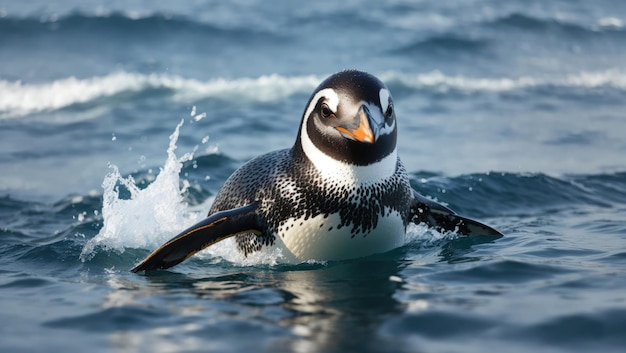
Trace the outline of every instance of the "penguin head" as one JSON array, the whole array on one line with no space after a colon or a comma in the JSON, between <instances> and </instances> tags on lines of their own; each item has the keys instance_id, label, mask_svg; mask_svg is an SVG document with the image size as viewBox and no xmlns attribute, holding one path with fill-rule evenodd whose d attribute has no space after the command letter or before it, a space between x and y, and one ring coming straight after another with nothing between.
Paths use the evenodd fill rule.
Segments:
<instances>
[{"instance_id":1,"label":"penguin head","mask_svg":"<svg viewBox=\"0 0 626 353\"><path fill-rule=\"evenodd\" d=\"M396 151L397 130L395 113L391 95L387 87L376 76L360 71L348 70L331 75L318 86L310 98L302 119L297 142L310 160L323 155L343 163L351 165L364 166L376 163Z\"/></svg>"}]
</instances>

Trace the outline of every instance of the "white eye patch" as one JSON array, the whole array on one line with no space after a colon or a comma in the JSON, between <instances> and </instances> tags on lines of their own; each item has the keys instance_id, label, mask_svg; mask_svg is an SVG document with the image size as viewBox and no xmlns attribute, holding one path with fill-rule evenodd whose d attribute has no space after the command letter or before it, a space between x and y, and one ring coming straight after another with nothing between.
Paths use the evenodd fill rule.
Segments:
<instances>
[{"instance_id":1,"label":"white eye patch","mask_svg":"<svg viewBox=\"0 0 626 353\"><path fill-rule=\"evenodd\" d=\"M335 91L331 88L327 88L321 90L315 94L305 112L304 118L305 120L305 124L303 124L303 127L306 126L306 121L312 112L315 108L319 100L323 97L325 98L325 102L332 111L336 113L338 107L339 101L339 97Z\"/></svg>"},{"instance_id":2,"label":"white eye patch","mask_svg":"<svg viewBox=\"0 0 626 353\"><path fill-rule=\"evenodd\" d=\"M381 88L379 92L380 104L383 114L386 112L389 106L390 100L390 94L389 90L385 88Z\"/></svg>"}]
</instances>

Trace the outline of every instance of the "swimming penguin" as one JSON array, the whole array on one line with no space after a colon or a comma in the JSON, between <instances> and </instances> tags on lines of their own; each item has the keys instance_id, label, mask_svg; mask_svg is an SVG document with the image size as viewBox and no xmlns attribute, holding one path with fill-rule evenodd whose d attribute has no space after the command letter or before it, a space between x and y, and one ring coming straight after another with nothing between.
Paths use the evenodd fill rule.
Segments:
<instances>
[{"instance_id":1,"label":"swimming penguin","mask_svg":"<svg viewBox=\"0 0 626 353\"><path fill-rule=\"evenodd\" d=\"M408 175L398 156L396 144L398 127L392 97L387 87L372 74L348 69L330 76L319 85L310 98L303 114L295 143L292 148L272 152L253 159L242 166L231 175L216 196L207 218L185 230L150 254L131 271L135 272L169 268L180 263L197 252L224 239L235 236L238 250L247 255L267 247L279 247L288 262L345 260L386 252L404 245L408 223L424 223L441 231L453 231L463 235L503 236L500 232L486 225L458 215L450 209L424 197L411 188Z\"/></svg>"}]
</instances>

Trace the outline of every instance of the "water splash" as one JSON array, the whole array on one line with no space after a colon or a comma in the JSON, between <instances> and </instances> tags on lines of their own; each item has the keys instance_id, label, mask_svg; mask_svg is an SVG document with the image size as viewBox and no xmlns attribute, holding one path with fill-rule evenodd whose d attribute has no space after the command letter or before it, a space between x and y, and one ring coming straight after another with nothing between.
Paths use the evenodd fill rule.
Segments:
<instances>
[{"instance_id":1,"label":"water splash","mask_svg":"<svg viewBox=\"0 0 626 353\"><path fill-rule=\"evenodd\" d=\"M115 251L121 254L128 248L153 250L204 217L212 202L212 198L197 206L190 206L183 197L190 185L189 181L180 178L183 163L193 159L193 152L186 153L179 157L175 154L177 140L184 121L182 119L169 138L166 161L154 181L144 189L140 189L131 176L123 177L115 165L109 166L112 170L103 180L103 202L102 209L103 225L99 233L85 244L80 255L80 261L90 261L99 251ZM224 260L237 265L275 265L284 258L280 249L272 249L245 257L237 251L234 239L227 239L208 248L196 255L202 259ZM120 185L129 191L130 196L127 200L120 196Z\"/></svg>"},{"instance_id":2,"label":"water splash","mask_svg":"<svg viewBox=\"0 0 626 353\"><path fill-rule=\"evenodd\" d=\"M102 208L103 226L98 234L85 245L80 255L80 260L85 261L91 259L95 254L98 248L123 252L125 248L154 248L167 240L182 229L199 218L190 208L184 200L183 196L189 185L188 180L181 181L179 176L183 163L193 158L193 153L187 153L179 158L175 155L176 144L183 121L182 119L170 137L170 142L167 151L167 160L154 181L143 190L139 189L131 176L124 178L114 164L109 167L113 170L103 179L103 204ZM125 187L130 193L130 199L121 199L119 185Z\"/></svg>"},{"instance_id":3,"label":"water splash","mask_svg":"<svg viewBox=\"0 0 626 353\"><path fill-rule=\"evenodd\" d=\"M203 259L211 259L215 262L220 262L224 261L237 266L247 266L266 265L273 266L284 263L292 263L292 261L288 261L281 248L280 247L266 248L260 251L245 256L244 254L237 250L237 246L235 238L228 238L207 248L194 256Z\"/></svg>"}]
</instances>

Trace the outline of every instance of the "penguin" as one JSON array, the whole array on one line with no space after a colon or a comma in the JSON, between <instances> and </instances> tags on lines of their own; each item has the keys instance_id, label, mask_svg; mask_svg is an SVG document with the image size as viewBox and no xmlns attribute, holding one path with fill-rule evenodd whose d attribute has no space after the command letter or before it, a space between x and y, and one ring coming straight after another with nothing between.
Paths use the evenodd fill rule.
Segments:
<instances>
[{"instance_id":1,"label":"penguin","mask_svg":"<svg viewBox=\"0 0 626 353\"><path fill-rule=\"evenodd\" d=\"M262 155L247 162L231 175L217 194L206 218L182 232L151 253L131 271L136 272L169 268L180 263L199 251L226 238L235 237L238 251L246 255L271 247L280 247L286 261L296 263L312 260L328 261L353 259L390 251L405 244L406 230L409 223L423 223L442 232L452 231L465 236L479 235L501 237L501 233L494 228L457 214L450 209L421 195L411 187L408 174L399 157L396 144L398 127L391 93L381 80L364 71L346 70L332 75L323 81L312 94L303 113L295 142L292 147Z\"/></svg>"}]
</instances>

